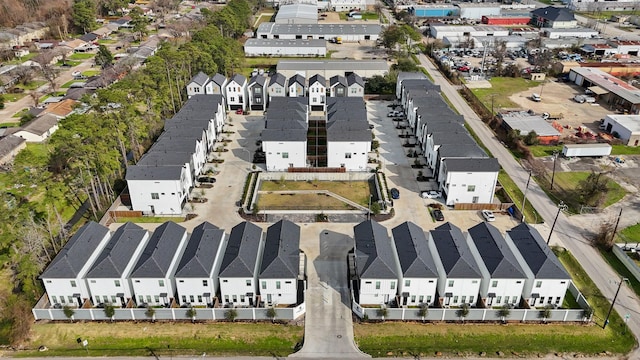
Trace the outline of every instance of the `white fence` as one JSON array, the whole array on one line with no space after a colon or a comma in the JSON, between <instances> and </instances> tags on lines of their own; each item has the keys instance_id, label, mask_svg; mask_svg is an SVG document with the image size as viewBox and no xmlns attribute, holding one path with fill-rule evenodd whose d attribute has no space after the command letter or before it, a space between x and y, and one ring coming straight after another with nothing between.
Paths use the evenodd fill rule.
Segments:
<instances>
[{"instance_id":1,"label":"white fence","mask_svg":"<svg viewBox=\"0 0 640 360\"><path fill-rule=\"evenodd\" d=\"M617 246L614 245L612 249L613 254L621 261L624 265L633 275L636 279L640 281L640 268L625 252L621 247L624 244L616 244Z\"/></svg>"},{"instance_id":2,"label":"white fence","mask_svg":"<svg viewBox=\"0 0 640 360\"><path fill-rule=\"evenodd\" d=\"M192 320L187 314L188 308L155 308L154 318L159 321ZM151 320L146 314L146 308L130 308L128 309L116 308L113 318L114 321ZM98 308L82 309L78 309L74 308L73 320L100 321L106 321L111 320L106 315L103 309ZM225 320L225 316L229 308L194 308L196 314L195 319L198 321L206 321ZM235 308L237 315L235 320L272 320L267 314L268 308ZM287 321L294 320L305 314L306 311L305 302L293 308L274 308L276 314L275 319ZM65 314L63 309L52 309L54 308L43 309L33 308L32 312L36 320L69 320Z\"/></svg>"}]
</instances>

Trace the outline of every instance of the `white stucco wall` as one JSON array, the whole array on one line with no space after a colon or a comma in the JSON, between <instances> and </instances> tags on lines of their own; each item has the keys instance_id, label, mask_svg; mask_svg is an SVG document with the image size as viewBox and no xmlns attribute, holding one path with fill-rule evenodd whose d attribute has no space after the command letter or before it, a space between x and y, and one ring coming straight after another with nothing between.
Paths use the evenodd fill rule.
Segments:
<instances>
[{"instance_id":1,"label":"white stucco wall","mask_svg":"<svg viewBox=\"0 0 640 360\"><path fill-rule=\"evenodd\" d=\"M342 164L349 171L367 171L367 153L371 150L371 142L348 142L328 141L327 148L327 161L328 167L342 167Z\"/></svg>"},{"instance_id":2,"label":"white stucco wall","mask_svg":"<svg viewBox=\"0 0 640 360\"><path fill-rule=\"evenodd\" d=\"M387 303L395 298L397 291L398 279L374 279L362 278L360 284L360 304L371 305L381 305ZM376 283L380 283L379 289L376 288Z\"/></svg>"},{"instance_id":3,"label":"white stucco wall","mask_svg":"<svg viewBox=\"0 0 640 360\"><path fill-rule=\"evenodd\" d=\"M183 169L182 180L164 180L160 181L144 180L131 180L127 181L133 210L146 212L150 212L153 205L153 211L157 214L177 215L182 213L182 202L186 199L189 187L188 186L190 175L186 174L186 170ZM158 194L158 199L153 199L152 194Z\"/></svg>"},{"instance_id":4,"label":"white stucco wall","mask_svg":"<svg viewBox=\"0 0 640 360\"><path fill-rule=\"evenodd\" d=\"M259 289L262 301L264 301L266 306L274 305L280 305L295 304L297 295L297 282L295 278L287 278L277 279L263 278L259 279L260 289ZM278 289L278 284L279 282L280 288Z\"/></svg>"},{"instance_id":5,"label":"white stucco wall","mask_svg":"<svg viewBox=\"0 0 640 360\"><path fill-rule=\"evenodd\" d=\"M447 172L443 165L440 169L439 180L441 186L445 191L447 195L446 205L453 205L458 202L463 203L492 203L498 175L498 172ZM474 185L473 191L469 191Z\"/></svg>"},{"instance_id":6,"label":"white stucco wall","mask_svg":"<svg viewBox=\"0 0 640 360\"><path fill-rule=\"evenodd\" d=\"M267 171L284 171L290 167L290 163L294 167L306 167L307 163L306 158L306 150L307 146L306 141L293 141L281 142L263 141L262 146L266 156L266 161Z\"/></svg>"},{"instance_id":7,"label":"white stucco wall","mask_svg":"<svg viewBox=\"0 0 640 360\"><path fill-rule=\"evenodd\" d=\"M309 86L309 106L324 106L326 102L326 86L320 84L317 82Z\"/></svg>"},{"instance_id":8,"label":"white stucco wall","mask_svg":"<svg viewBox=\"0 0 640 360\"><path fill-rule=\"evenodd\" d=\"M437 282L437 278L414 278L406 277L399 280L400 288L398 293L401 297L400 302L404 305L402 295L404 292L408 292L409 296L407 299L407 306L416 306L422 304L432 305L436 299ZM407 287L407 281L409 282Z\"/></svg>"},{"instance_id":9,"label":"white stucco wall","mask_svg":"<svg viewBox=\"0 0 640 360\"><path fill-rule=\"evenodd\" d=\"M246 306L250 305L249 297L246 293L252 293L254 299L257 294L256 287L256 281L253 277L249 278L234 278L220 277L220 284L221 300L222 304L232 303L236 306ZM246 281L251 281L249 286Z\"/></svg>"},{"instance_id":10,"label":"white stucco wall","mask_svg":"<svg viewBox=\"0 0 640 360\"><path fill-rule=\"evenodd\" d=\"M196 278L176 277L177 300L181 304L189 303L194 306L205 306L213 301L212 299L216 296L216 291L214 279L210 277L198 277ZM209 293L210 295L208 298L203 296L204 293ZM204 281L206 281L206 286L204 285Z\"/></svg>"}]
</instances>

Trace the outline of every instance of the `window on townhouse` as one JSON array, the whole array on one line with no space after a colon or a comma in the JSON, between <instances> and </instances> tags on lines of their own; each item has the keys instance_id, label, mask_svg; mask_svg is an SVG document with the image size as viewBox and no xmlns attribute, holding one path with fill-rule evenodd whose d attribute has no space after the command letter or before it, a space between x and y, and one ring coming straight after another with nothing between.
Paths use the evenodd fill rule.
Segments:
<instances>
[{"instance_id":1,"label":"window on townhouse","mask_svg":"<svg viewBox=\"0 0 640 360\"><path fill-rule=\"evenodd\" d=\"M424 299L424 297L425 296L421 295L419 296L419 300L417 300L421 303L423 303Z\"/></svg>"},{"instance_id":2,"label":"window on townhouse","mask_svg":"<svg viewBox=\"0 0 640 360\"><path fill-rule=\"evenodd\" d=\"M378 291L380 289L381 283L380 281L376 281L375 287Z\"/></svg>"},{"instance_id":3,"label":"window on townhouse","mask_svg":"<svg viewBox=\"0 0 640 360\"><path fill-rule=\"evenodd\" d=\"M282 158L284 159L289 158L289 156L288 152L283 152L282 154Z\"/></svg>"},{"instance_id":4,"label":"window on townhouse","mask_svg":"<svg viewBox=\"0 0 640 360\"><path fill-rule=\"evenodd\" d=\"M138 298L139 302L139 306L140 305L144 303L144 297L141 295L140 294Z\"/></svg>"},{"instance_id":5,"label":"window on townhouse","mask_svg":"<svg viewBox=\"0 0 640 360\"><path fill-rule=\"evenodd\" d=\"M151 193L152 200L153 199L159 199L159 194L157 193Z\"/></svg>"},{"instance_id":6,"label":"window on townhouse","mask_svg":"<svg viewBox=\"0 0 640 360\"><path fill-rule=\"evenodd\" d=\"M236 303L238 301L237 296L238 295L232 295L232 302Z\"/></svg>"},{"instance_id":7,"label":"window on townhouse","mask_svg":"<svg viewBox=\"0 0 640 360\"><path fill-rule=\"evenodd\" d=\"M499 281L495 280L493 281L492 282L492 287L497 287L498 283L498 282Z\"/></svg>"},{"instance_id":8,"label":"window on townhouse","mask_svg":"<svg viewBox=\"0 0 640 360\"><path fill-rule=\"evenodd\" d=\"M77 287L77 285L75 280L72 280L70 281L71 287Z\"/></svg>"},{"instance_id":9,"label":"window on townhouse","mask_svg":"<svg viewBox=\"0 0 640 360\"><path fill-rule=\"evenodd\" d=\"M120 280L114 280L114 283L115 287L120 287L121 285Z\"/></svg>"},{"instance_id":10,"label":"window on townhouse","mask_svg":"<svg viewBox=\"0 0 640 360\"><path fill-rule=\"evenodd\" d=\"M202 283L204 287L207 287L208 285L208 280L202 280Z\"/></svg>"},{"instance_id":11,"label":"window on townhouse","mask_svg":"<svg viewBox=\"0 0 640 360\"><path fill-rule=\"evenodd\" d=\"M496 303L499 304L500 304L502 300L502 296L497 296L496 299Z\"/></svg>"},{"instance_id":12,"label":"window on townhouse","mask_svg":"<svg viewBox=\"0 0 640 360\"><path fill-rule=\"evenodd\" d=\"M201 303L202 303L202 297L203 296L199 295L197 297L198 302Z\"/></svg>"},{"instance_id":13,"label":"window on townhouse","mask_svg":"<svg viewBox=\"0 0 640 360\"><path fill-rule=\"evenodd\" d=\"M147 303L151 303L152 301L152 299L150 295L147 295L146 297Z\"/></svg>"},{"instance_id":14,"label":"window on townhouse","mask_svg":"<svg viewBox=\"0 0 640 360\"><path fill-rule=\"evenodd\" d=\"M347 159L351 159L352 154L350 153L345 153L345 158Z\"/></svg>"},{"instance_id":15,"label":"window on townhouse","mask_svg":"<svg viewBox=\"0 0 640 360\"><path fill-rule=\"evenodd\" d=\"M58 303L57 298L56 296L52 296L51 299L52 299L52 303ZM96 301L99 302L99 301L100 300Z\"/></svg>"},{"instance_id":16,"label":"window on townhouse","mask_svg":"<svg viewBox=\"0 0 640 360\"><path fill-rule=\"evenodd\" d=\"M235 97L231 96L230 98L229 96L229 101L231 102L235 102Z\"/></svg>"},{"instance_id":17,"label":"window on townhouse","mask_svg":"<svg viewBox=\"0 0 640 360\"><path fill-rule=\"evenodd\" d=\"M281 283L280 281L276 281L276 289L281 289Z\"/></svg>"},{"instance_id":18,"label":"window on townhouse","mask_svg":"<svg viewBox=\"0 0 640 360\"><path fill-rule=\"evenodd\" d=\"M416 299L416 297L417 296L413 295L411 297L411 303L415 303Z\"/></svg>"},{"instance_id":19,"label":"window on townhouse","mask_svg":"<svg viewBox=\"0 0 640 360\"><path fill-rule=\"evenodd\" d=\"M254 89L254 93L257 94L262 94L262 88L258 87L257 87L255 88Z\"/></svg>"},{"instance_id":20,"label":"window on townhouse","mask_svg":"<svg viewBox=\"0 0 640 360\"><path fill-rule=\"evenodd\" d=\"M475 190L475 185L468 185L467 187L467 191L470 192L474 192Z\"/></svg>"},{"instance_id":21,"label":"window on townhouse","mask_svg":"<svg viewBox=\"0 0 640 360\"><path fill-rule=\"evenodd\" d=\"M182 295L182 302L183 304L187 302L187 300L186 295Z\"/></svg>"},{"instance_id":22,"label":"window on townhouse","mask_svg":"<svg viewBox=\"0 0 640 360\"><path fill-rule=\"evenodd\" d=\"M261 287L263 290L267 288L266 281L262 281L261 283Z\"/></svg>"},{"instance_id":23,"label":"window on townhouse","mask_svg":"<svg viewBox=\"0 0 640 360\"><path fill-rule=\"evenodd\" d=\"M474 300L474 296L470 296L469 299L469 303L473 304Z\"/></svg>"},{"instance_id":24,"label":"window on townhouse","mask_svg":"<svg viewBox=\"0 0 640 360\"><path fill-rule=\"evenodd\" d=\"M252 281L250 280L246 280L246 286L251 286L252 285Z\"/></svg>"},{"instance_id":25,"label":"window on townhouse","mask_svg":"<svg viewBox=\"0 0 640 360\"><path fill-rule=\"evenodd\" d=\"M225 303L229 303L229 295L225 295L224 297L225 299Z\"/></svg>"},{"instance_id":26,"label":"window on townhouse","mask_svg":"<svg viewBox=\"0 0 640 360\"><path fill-rule=\"evenodd\" d=\"M409 287L411 283L411 280L405 280L404 286L407 287Z\"/></svg>"},{"instance_id":27,"label":"window on townhouse","mask_svg":"<svg viewBox=\"0 0 640 360\"><path fill-rule=\"evenodd\" d=\"M164 287L165 285L164 280L160 279L159 281L158 279L158 283L160 287Z\"/></svg>"},{"instance_id":28,"label":"window on townhouse","mask_svg":"<svg viewBox=\"0 0 640 360\"><path fill-rule=\"evenodd\" d=\"M61 296L60 298L60 302L63 304L67 303L66 302L65 298L63 297L65 296Z\"/></svg>"},{"instance_id":29,"label":"window on townhouse","mask_svg":"<svg viewBox=\"0 0 640 360\"><path fill-rule=\"evenodd\" d=\"M454 280L449 280L448 283L448 287L453 287L454 285Z\"/></svg>"},{"instance_id":30,"label":"window on townhouse","mask_svg":"<svg viewBox=\"0 0 640 360\"><path fill-rule=\"evenodd\" d=\"M453 298L453 302L454 304L458 303L458 298L459 298L458 296L454 296Z\"/></svg>"},{"instance_id":31,"label":"window on townhouse","mask_svg":"<svg viewBox=\"0 0 640 360\"><path fill-rule=\"evenodd\" d=\"M392 290L395 289L396 285L395 281L392 281L390 285L390 289Z\"/></svg>"},{"instance_id":32,"label":"window on townhouse","mask_svg":"<svg viewBox=\"0 0 640 360\"><path fill-rule=\"evenodd\" d=\"M240 302L244 303L245 301L245 295L240 295Z\"/></svg>"},{"instance_id":33,"label":"window on townhouse","mask_svg":"<svg viewBox=\"0 0 640 360\"><path fill-rule=\"evenodd\" d=\"M116 303L116 296L111 296L111 303Z\"/></svg>"},{"instance_id":34,"label":"window on townhouse","mask_svg":"<svg viewBox=\"0 0 640 360\"><path fill-rule=\"evenodd\" d=\"M427 296L426 301L427 303L431 303L432 297L433 296Z\"/></svg>"},{"instance_id":35,"label":"window on townhouse","mask_svg":"<svg viewBox=\"0 0 640 360\"><path fill-rule=\"evenodd\" d=\"M536 285L535 286L536 288L540 288L542 285L542 281L536 281Z\"/></svg>"}]
</instances>

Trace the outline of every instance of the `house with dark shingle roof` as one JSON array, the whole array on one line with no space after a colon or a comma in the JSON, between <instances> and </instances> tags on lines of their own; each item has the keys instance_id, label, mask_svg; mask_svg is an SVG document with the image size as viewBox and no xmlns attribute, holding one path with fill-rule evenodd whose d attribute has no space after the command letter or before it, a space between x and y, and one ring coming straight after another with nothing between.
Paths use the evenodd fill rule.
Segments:
<instances>
[{"instance_id":1,"label":"house with dark shingle roof","mask_svg":"<svg viewBox=\"0 0 640 360\"><path fill-rule=\"evenodd\" d=\"M39 143L43 142L51 136L58 128L59 118L51 114L44 114L32 120L23 126L19 130L14 133L15 136L19 136L23 138L28 142L32 142Z\"/></svg>"},{"instance_id":2,"label":"house with dark shingle roof","mask_svg":"<svg viewBox=\"0 0 640 360\"><path fill-rule=\"evenodd\" d=\"M292 305L297 304L298 282L300 271L300 262L301 258L300 243L300 227L291 221L285 220L280 220L267 229L258 280L260 282L259 291L262 300L267 306L286 305Z\"/></svg>"},{"instance_id":3,"label":"house with dark shingle roof","mask_svg":"<svg viewBox=\"0 0 640 360\"><path fill-rule=\"evenodd\" d=\"M327 118L326 122L327 154L327 167L340 167L344 168L348 171L366 171L368 159L368 152L371 151L371 132L367 118L367 111L363 98L359 97L338 97L327 99Z\"/></svg>"},{"instance_id":4,"label":"house with dark shingle roof","mask_svg":"<svg viewBox=\"0 0 640 360\"><path fill-rule=\"evenodd\" d=\"M474 158L448 158L443 161L437 174L437 180L440 188L446 201L446 205L453 205L456 203L493 203L493 201L500 165L496 158L485 157L478 156Z\"/></svg>"},{"instance_id":5,"label":"house with dark shingle roof","mask_svg":"<svg viewBox=\"0 0 640 360\"><path fill-rule=\"evenodd\" d=\"M438 273L438 299L442 306L460 306L464 304L470 304L474 307L477 302L482 274L476 259L471 251L472 244L466 239L460 229L448 222L430 231L428 244L434 256Z\"/></svg>"},{"instance_id":6,"label":"house with dark shingle roof","mask_svg":"<svg viewBox=\"0 0 640 360\"><path fill-rule=\"evenodd\" d=\"M206 94L205 88L209 81L209 76L202 72L198 72L190 81L186 86L187 92L188 97L199 94Z\"/></svg>"},{"instance_id":7,"label":"house with dark shingle roof","mask_svg":"<svg viewBox=\"0 0 640 360\"><path fill-rule=\"evenodd\" d=\"M309 103L311 110L316 111L321 111L325 110L326 102L326 94L327 86L325 78L322 75L316 74L309 79L308 94L309 99Z\"/></svg>"},{"instance_id":8,"label":"house with dark shingle roof","mask_svg":"<svg viewBox=\"0 0 640 360\"><path fill-rule=\"evenodd\" d=\"M348 86L347 79L343 76L339 75L335 75L330 78L330 97L344 97L348 96L347 92Z\"/></svg>"},{"instance_id":9,"label":"house with dark shingle roof","mask_svg":"<svg viewBox=\"0 0 640 360\"><path fill-rule=\"evenodd\" d=\"M305 89L306 81L305 77L299 74L296 74L288 79L287 87L288 89L288 97L305 97L306 93Z\"/></svg>"},{"instance_id":10,"label":"house with dark shingle roof","mask_svg":"<svg viewBox=\"0 0 640 360\"><path fill-rule=\"evenodd\" d=\"M436 298L437 283L438 277L436 264L428 244L428 239L422 229L412 222L405 222L392 229L392 235L395 248L399 261L401 274L398 288L400 299L399 305L403 306L433 305Z\"/></svg>"},{"instance_id":11,"label":"house with dark shingle roof","mask_svg":"<svg viewBox=\"0 0 640 360\"><path fill-rule=\"evenodd\" d=\"M261 228L254 224L245 221L233 227L231 231L220 269L219 274L221 301L225 304L231 304L234 306L256 306L255 300L258 293L258 279L260 255L264 246L263 233Z\"/></svg>"},{"instance_id":12,"label":"house with dark shingle roof","mask_svg":"<svg viewBox=\"0 0 640 360\"><path fill-rule=\"evenodd\" d=\"M577 21L572 11L564 7L546 6L548 7L540 8L531 11L531 24L538 27L555 28L577 28Z\"/></svg>"},{"instance_id":13,"label":"house with dark shingle roof","mask_svg":"<svg viewBox=\"0 0 640 360\"><path fill-rule=\"evenodd\" d=\"M398 290L398 284L401 274L398 258L391 239L388 234L386 228L376 222L369 220L354 226L354 237L355 243L354 254L357 282L357 290L359 294L359 305L379 305L388 304L396 298Z\"/></svg>"},{"instance_id":14,"label":"house with dark shingle roof","mask_svg":"<svg viewBox=\"0 0 640 360\"><path fill-rule=\"evenodd\" d=\"M561 306L571 279L568 273L537 230L528 224L523 223L506 232L505 240L509 244L526 275L526 279L523 291L523 298L532 307L542 307L548 305Z\"/></svg>"},{"instance_id":15,"label":"house with dark shingle roof","mask_svg":"<svg viewBox=\"0 0 640 360\"><path fill-rule=\"evenodd\" d=\"M307 161L308 104L306 98L294 97L273 97L270 106L265 118L265 128L262 133L262 148L266 155L266 167L267 171L282 171L292 167L307 167Z\"/></svg>"},{"instance_id":16,"label":"house with dark shingle roof","mask_svg":"<svg viewBox=\"0 0 640 360\"><path fill-rule=\"evenodd\" d=\"M132 271L130 277L137 305L147 304L151 306L160 306L168 304L174 299L176 287L174 274L187 241L187 230L174 222L169 221L162 224L154 231Z\"/></svg>"},{"instance_id":17,"label":"house with dark shingle roof","mask_svg":"<svg viewBox=\"0 0 640 360\"><path fill-rule=\"evenodd\" d=\"M270 101L275 97L286 97L287 95L286 77L282 73L277 73L271 77L269 83L268 87L269 101Z\"/></svg>"},{"instance_id":18,"label":"house with dark shingle roof","mask_svg":"<svg viewBox=\"0 0 640 360\"><path fill-rule=\"evenodd\" d=\"M208 222L204 222L193 229L174 275L179 303L183 305L187 304L193 306L209 306L214 303L214 299L218 290L218 274L226 246L227 238L223 230Z\"/></svg>"},{"instance_id":19,"label":"house with dark shingle roof","mask_svg":"<svg viewBox=\"0 0 640 360\"><path fill-rule=\"evenodd\" d=\"M81 307L85 301L90 300L91 296L85 277L91 266L109 240L110 236L109 229L95 222L90 221L79 229L68 241L40 276L44 284L47 295L51 304L57 304Z\"/></svg>"},{"instance_id":20,"label":"house with dark shingle roof","mask_svg":"<svg viewBox=\"0 0 640 360\"><path fill-rule=\"evenodd\" d=\"M482 274L480 289L480 297L488 307L495 306L499 307L506 304L519 305L526 278L523 268L518 261L513 251L497 228L486 222L482 222L468 230L468 240L474 243L476 251L472 251L480 267Z\"/></svg>"},{"instance_id":21,"label":"house with dark shingle roof","mask_svg":"<svg viewBox=\"0 0 640 360\"><path fill-rule=\"evenodd\" d=\"M85 276L94 304L109 303L119 306L125 307L127 303L134 295L132 286L129 279L130 274L149 238L148 231L133 223L127 222L115 231Z\"/></svg>"},{"instance_id":22,"label":"house with dark shingle roof","mask_svg":"<svg viewBox=\"0 0 640 360\"><path fill-rule=\"evenodd\" d=\"M364 88L365 84L363 79L358 74L354 73L350 73L346 78L347 82L347 97L364 97Z\"/></svg>"},{"instance_id":23,"label":"house with dark shingle roof","mask_svg":"<svg viewBox=\"0 0 640 360\"><path fill-rule=\"evenodd\" d=\"M248 98L247 89L247 78L240 74L235 74L224 86L224 93L226 97L227 105L229 110L239 110L237 109L247 110L247 96Z\"/></svg>"},{"instance_id":24,"label":"house with dark shingle roof","mask_svg":"<svg viewBox=\"0 0 640 360\"><path fill-rule=\"evenodd\" d=\"M13 135L7 135L0 138L0 164L2 165L7 164L12 162L15 157L22 149L26 148L26 140L21 137Z\"/></svg>"},{"instance_id":25,"label":"house with dark shingle roof","mask_svg":"<svg viewBox=\"0 0 640 360\"><path fill-rule=\"evenodd\" d=\"M267 87L267 82L268 78L264 75L255 75L250 79L247 87L248 91L249 100L249 109L252 110L265 111L268 104Z\"/></svg>"}]
</instances>

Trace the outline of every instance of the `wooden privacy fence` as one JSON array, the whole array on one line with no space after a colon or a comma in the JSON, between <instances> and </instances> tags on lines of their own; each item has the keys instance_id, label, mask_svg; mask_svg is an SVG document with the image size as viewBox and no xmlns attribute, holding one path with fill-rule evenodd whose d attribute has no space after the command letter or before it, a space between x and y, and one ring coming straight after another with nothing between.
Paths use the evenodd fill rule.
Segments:
<instances>
[{"instance_id":1,"label":"wooden privacy fence","mask_svg":"<svg viewBox=\"0 0 640 360\"><path fill-rule=\"evenodd\" d=\"M143 215L142 211L118 210L112 210L110 211L109 212L110 216L114 219L126 217L142 217Z\"/></svg>"},{"instance_id":2,"label":"wooden privacy fence","mask_svg":"<svg viewBox=\"0 0 640 360\"><path fill-rule=\"evenodd\" d=\"M291 167L286 170L291 173L344 173L346 172L346 168L342 167L335 168L315 167Z\"/></svg>"},{"instance_id":3,"label":"wooden privacy fence","mask_svg":"<svg viewBox=\"0 0 640 360\"><path fill-rule=\"evenodd\" d=\"M506 211L509 207L513 206L513 203L455 203L454 208L456 210L485 210L502 211Z\"/></svg>"}]
</instances>

